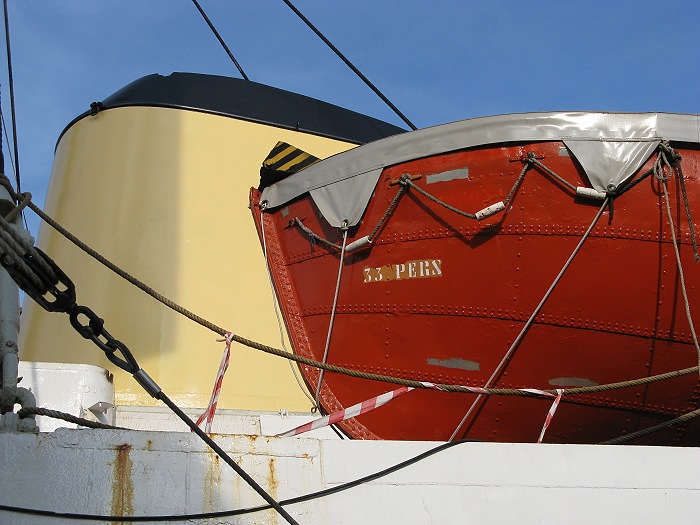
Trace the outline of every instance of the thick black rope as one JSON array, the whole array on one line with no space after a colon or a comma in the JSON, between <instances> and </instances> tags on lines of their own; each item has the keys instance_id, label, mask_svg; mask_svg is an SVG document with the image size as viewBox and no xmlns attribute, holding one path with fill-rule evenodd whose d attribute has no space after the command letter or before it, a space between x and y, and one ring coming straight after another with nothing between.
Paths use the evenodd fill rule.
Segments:
<instances>
[{"instance_id":1,"label":"thick black rope","mask_svg":"<svg viewBox=\"0 0 700 525\"><path fill-rule=\"evenodd\" d=\"M14 91L13 72L11 55L8 10L7 0L3 0L5 36L7 56L8 78L10 92L11 119L13 139L13 145L15 164L15 178L18 193L21 193L21 182L18 149L18 143L16 125L16 116Z\"/></svg>"},{"instance_id":2,"label":"thick black rope","mask_svg":"<svg viewBox=\"0 0 700 525\"><path fill-rule=\"evenodd\" d=\"M669 164L669 168L674 167L680 184L682 197L688 223L690 236L694 254L694 260L696 263L700 261L694 224L691 213L683 171L681 162L682 158L670 145L667 141L662 141L659 146L660 150L664 153L664 158Z\"/></svg>"},{"instance_id":3,"label":"thick black rope","mask_svg":"<svg viewBox=\"0 0 700 525\"><path fill-rule=\"evenodd\" d=\"M217 39L244 79L248 81L249 79L239 63L233 55L223 39L218 32L200 5L197 0L192 0L192 1L206 22Z\"/></svg>"},{"instance_id":4,"label":"thick black rope","mask_svg":"<svg viewBox=\"0 0 700 525\"><path fill-rule=\"evenodd\" d=\"M283 0L288 7L337 55L355 74L387 104L412 130L418 129L376 86L353 64L323 35L289 0L288 0Z\"/></svg>"}]
</instances>

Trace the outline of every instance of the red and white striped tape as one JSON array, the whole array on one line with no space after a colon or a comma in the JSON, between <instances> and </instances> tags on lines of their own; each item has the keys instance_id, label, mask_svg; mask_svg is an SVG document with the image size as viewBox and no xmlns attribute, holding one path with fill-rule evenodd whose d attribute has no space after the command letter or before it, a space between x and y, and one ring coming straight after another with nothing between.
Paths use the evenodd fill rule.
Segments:
<instances>
[{"instance_id":1,"label":"red and white striped tape","mask_svg":"<svg viewBox=\"0 0 700 525\"><path fill-rule=\"evenodd\" d=\"M564 390L562 389L557 389L557 395L553 396L552 394L546 393L550 396L555 398L551 407L547 415L540 435L537 443L542 443L543 438L547 429L551 422L558 407L562 397Z\"/></svg>"},{"instance_id":2,"label":"red and white striped tape","mask_svg":"<svg viewBox=\"0 0 700 525\"><path fill-rule=\"evenodd\" d=\"M380 395L358 404L304 424L276 436L285 437L295 436L303 433L347 420L373 410L414 389L413 387L403 387ZM555 398L545 420L538 442L541 443L545 433L552 420L561 400L564 390L557 388L557 395L543 390L526 388L518 390L546 397ZM489 391L483 388L462 386L464 389L472 393L485 395L489 395ZM428 388L444 391L439 385L428 382L421 382L421 384Z\"/></svg>"},{"instance_id":3,"label":"red and white striped tape","mask_svg":"<svg viewBox=\"0 0 700 525\"><path fill-rule=\"evenodd\" d=\"M197 419L196 424L198 426L206 419L205 431L210 434L213 419L215 414L220 391L222 386L224 375L229 365L230 353L230 349L232 341L233 332L227 332L225 338L226 339L217 339L217 342L225 342L225 348L218 372L217 373L216 380L209 404L204 413Z\"/></svg>"},{"instance_id":4,"label":"red and white striped tape","mask_svg":"<svg viewBox=\"0 0 700 525\"><path fill-rule=\"evenodd\" d=\"M412 387L401 387L401 388L382 394L371 399L315 420L278 435L281 437L286 437L293 436L340 422L345 420L350 419L375 409L404 394L412 390Z\"/></svg>"}]
</instances>

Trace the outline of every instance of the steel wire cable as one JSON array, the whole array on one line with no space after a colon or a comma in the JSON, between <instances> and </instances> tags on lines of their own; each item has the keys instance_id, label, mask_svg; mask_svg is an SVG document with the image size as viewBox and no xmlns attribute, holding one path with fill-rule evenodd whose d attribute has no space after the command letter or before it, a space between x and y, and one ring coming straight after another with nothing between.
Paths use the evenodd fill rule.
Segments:
<instances>
[{"instance_id":1,"label":"steel wire cable","mask_svg":"<svg viewBox=\"0 0 700 525\"><path fill-rule=\"evenodd\" d=\"M200 13L219 42L242 76L246 81L250 81L248 77L239 63L236 59L215 27L200 5L197 0L191 0Z\"/></svg>"},{"instance_id":2,"label":"steel wire cable","mask_svg":"<svg viewBox=\"0 0 700 525\"><path fill-rule=\"evenodd\" d=\"M348 59L329 40L294 6L290 0L283 0L286 5L333 51L360 79L406 123L412 130L418 129L376 86Z\"/></svg>"}]
</instances>

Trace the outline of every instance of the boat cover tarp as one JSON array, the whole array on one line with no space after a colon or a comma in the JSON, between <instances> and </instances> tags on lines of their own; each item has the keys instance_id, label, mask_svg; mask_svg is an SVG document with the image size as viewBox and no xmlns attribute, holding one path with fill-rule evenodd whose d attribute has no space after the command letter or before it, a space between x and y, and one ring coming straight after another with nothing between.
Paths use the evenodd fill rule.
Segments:
<instances>
[{"instance_id":1,"label":"boat cover tarp","mask_svg":"<svg viewBox=\"0 0 700 525\"><path fill-rule=\"evenodd\" d=\"M323 160L265 189L260 200L272 208L280 206L301 195L309 192L325 217L331 225L339 227L346 219L351 227L359 223L383 168L404 162L474 147L508 143L552 141L562 141L582 166L593 188L603 192L611 185L618 187L631 177L650 156L661 140L700 143L700 115L655 113L557 112L553 113L531 113L478 118L432 127L379 140Z\"/></svg>"}]
</instances>

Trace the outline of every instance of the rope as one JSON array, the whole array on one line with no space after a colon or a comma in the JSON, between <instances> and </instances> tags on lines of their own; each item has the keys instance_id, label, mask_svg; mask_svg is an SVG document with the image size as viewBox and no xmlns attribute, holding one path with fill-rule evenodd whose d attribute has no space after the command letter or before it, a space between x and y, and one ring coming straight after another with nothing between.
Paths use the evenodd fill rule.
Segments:
<instances>
[{"instance_id":1,"label":"rope","mask_svg":"<svg viewBox=\"0 0 700 525\"><path fill-rule=\"evenodd\" d=\"M533 153L528 153L527 162L531 163L538 166L561 183L571 189L575 194L576 190L576 186L566 180L553 171L538 160Z\"/></svg>"},{"instance_id":2,"label":"rope","mask_svg":"<svg viewBox=\"0 0 700 525\"><path fill-rule=\"evenodd\" d=\"M322 361L325 364L327 360L335 317L343 267L348 232L347 225L347 221L343 221L343 227L344 233L341 254L339 261L339 266L333 302L325 346ZM319 408L319 398L324 374L324 370L320 371L315 394L315 407Z\"/></svg>"},{"instance_id":3,"label":"rope","mask_svg":"<svg viewBox=\"0 0 700 525\"><path fill-rule=\"evenodd\" d=\"M491 383L500 372L508 360L522 340L547 300L581 248L599 219L608 203L607 196L602 205L599 209L593 220L570 256L544 295L540 302L536 307L518 335L484 386L489 387ZM474 401L465 415L453 433L450 437L449 441L453 440L468 418L482 397L481 393Z\"/></svg>"},{"instance_id":4,"label":"rope","mask_svg":"<svg viewBox=\"0 0 700 525\"><path fill-rule=\"evenodd\" d=\"M516 190L520 185L524 179L525 175L528 170L532 165L528 160L521 171L521 172L506 198L504 200L504 205L507 205L510 201L515 193ZM534 153L528 153L528 159L530 158L530 154L534 160Z\"/></svg>"},{"instance_id":5,"label":"rope","mask_svg":"<svg viewBox=\"0 0 700 525\"><path fill-rule=\"evenodd\" d=\"M403 186L407 186L415 190L430 200L443 207L461 216L471 219L477 219L477 215L460 210L439 199L418 186L412 181L408 175L402 175L400 182ZM504 206L508 204L513 197L517 189L521 184L524 179L526 173L534 163L537 163L533 153L528 153L528 158L524 161L525 165L510 190L507 196L503 201ZM561 178L552 172L553 175L559 179Z\"/></svg>"},{"instance_id":6,"label":"rope","mask_svg":"<svg viewBox=\"0 0 700 525\"><path fill-rule=\"evenodd\" d=\"M14 218L18 213L19 207L15 207L6 217L0 216L0 233L5 251L5 255L9 256L24 269L26 264L22 257L23 254L34 254L34 247L32 242L21 234L20 230L10 223L7 217ZM53 281L57 278L53 270L42 257L33 257L32 259L47 276ZM22 208L30 204L31 194L21 194ZM0 182L6 182L6 187L11 186L9 180L6 176L0 175ZM20 197L14 191L10 191L11 196L18 202ZM33 270L28 273L34 277L35 273ZM43 288L40 284L39 288Z\"/></svg>"},{"instance_id":7,"label":"rope","mask_svg":"<svg viewBox=\"0 0 700 525\"><path fill-rule=\"evenodd\" d=\"M390 203L387 209L377 224L368 237L370 241L374 240L376 235L391 213L406 190L407 186L401 183L396 195Z\"/></svg>"},{"instance_id":8,"label":"rope","mask_svg":"<svg viewBox=\"0 0 700 525\"><path fill-rule=\"evenodd\" d=\"M598 443L600 445L616 445L642 437L649 435L656 432L664 430L670 427L690 420L700 415L700 408L678 417L654 426L609 440Z\"/></svg>"},{"instance_id":9,"label":"rope","mask_svg":"<svg viewBox=\"0 0 700 525\"><path fill-rule=\"evenodd\" d=\"M417 130L416 126L370 81L365 75L361 73L357 67L353 64L325 37L289 0L283 0L286 5L336 54L358 77L408 125L413 130Z\"/></svg>"},{"instance_id":10,"label":"rope","mask_svg":"<svg viewBox=\"0 0 700 525\"><path fill-rule=\"evenodd\" d=\"M114 426L74 416L64 412L38 407L27 407L19 410L17 414L20 419L32 415L39 415L62 420L79 425L84 427L104 429L111 429L128 430L122 427Z\"/></svg>"},{"instance_id":11,"label":"rope","mask_svg":"<svg viewBox=\"0 0 700 525\"><path fill-rule=\"evenodd\" d=\"M700 348L693 322L686 288L684 274L681 261L671 208L670 207L667 183L673 173L672 168L666 156L668 151L660 148L654 167L654 174L656 179L660 181L663 191L665 205L669 221L674 250L684 302L685 310L691 333L698 357L700 363ZM663 173L666 167L670 172L667 176ZM693 219L689 219L691 223Z\"/></svg>"},{"instance_id":12,"label":"rope","mask_svg":"<svg viewBox=\"0 0 700 525\"><path fill-rule=\"evenodd\" d=\"M192 0L192 1L208 25L219 42L242 76L247 82L249 79L242 68L239 63L235 58L222 38L204 11L196 0Z\"/></svg>"},{"instance_id":13,"label":"rope","mask_svg":"<svg viewBox=\"0 0 700 525\"><path fill-rule=\"evenodd\" d=\"M316 242L319 242L325 245L333 248L341 252L342 247L323 238L304 225L298 217L295 217L294 221L297 226Z\"/></svg>"},{"instance_id":14,"label":"rope","mask_svg":"<svg viewBox=\"0 0 700 525\"><path fill-rule=\"evenodd\" d=\"M4 21L5 33L5 39L7 54L8 80L9 84L10 94L11 122L12 126L13 144L14 156L15 162L14 166L15 170L15 176L18 192L21 192L21 184L20 169L18 149L18 142L16 124L15 98L14 93L13 71L11 54L9 22L7 0L3 0Z\"/></svg>"},{"instance_id":15,"label":"rope","mask_svg":"<svg viewBox=\"0 0 700 525\"><path fill-rule=\"evenodd\" d=\"M217 334L224 338L228 331L197 315L165 297L112 263L69 232L34 204L30 202L27 206L47 223L89 255L128 282L164 305ZM296 362L308 366L361 379L377 381L417 388L428 388L420 381L364 372L321 362L256 342L235 334L231 339L247 347ZM617 383L567 389L564 395L579 395L642 385L688 375L699 371L699 366ZM485 388L490 395L507 395L526 396L531 395L516 389L507 389ZM469 392L461 385L440 384L440 389L446 392ZM8 190L14 195L14 191L6 177L1 177L0 183L9 186ZM555 395L555 389L544 390Z\"/></svg>"},{"instance_id":16,"label":"rope","mask_svg":"<svg viewBox=\"0 0 700 525\"><path fill-rule=\"evenodd\" d=\"M691 215L686 186L681 163L682 158L670 145L666 140L659 144L660 156L662 153L665 164L671 169L671 162L676 168L687 218L694 254L694 258L695 262L700 262L700 255L698 251L694 222ZM671 158L670 164L667 158L667 156Z\"/></svg>"},{"instance_id":17,"label":"rope","mask_svg":"<svg viewBox=\"0 0 700 525\"><path fill-rule=\"evenodd\" d=\"M418 186L412 181L407 177L402 176L401 183L406 185L417 191L422 195L434 202L455 213L470 219L476 219L476 215L460 210L435 197L429 193Z\"/></svg>"},{"instance_id":18,"label":"rope","mask_svg":"<svg viewBox=\"0 0 700 525\"><path fill-rule=\"evenodd\" d=\"M401 181L401 185L397 193L390 203L383 215L371 233L367 236L370 242L373 241L378 232L390 215L406 189L406 185ZM294 222L303 231L315 242L319 242L325 245L333 248L339 251L343 251L343 247L332 242L320 236L304 225L298 217L295 217Z\"/></svg>"}]
</instances>

